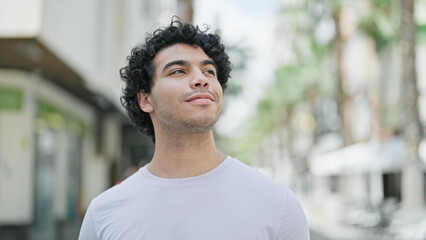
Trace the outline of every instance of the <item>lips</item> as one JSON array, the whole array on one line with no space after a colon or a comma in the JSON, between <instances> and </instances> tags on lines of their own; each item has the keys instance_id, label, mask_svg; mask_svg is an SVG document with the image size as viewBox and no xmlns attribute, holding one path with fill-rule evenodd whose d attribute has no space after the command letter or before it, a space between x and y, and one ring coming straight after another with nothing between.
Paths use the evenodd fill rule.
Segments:
<instances>
[{"instance_id":1,"label":"lips","mask_svg":"<svg viewBox=\"0 0 426 240\"><path fill-rule=\"evenodd\" d=\"M216 100L214 98L211 94L205 93L197 93L199 94L195 94L189 97L186 101L187 102L198 104L209 104Z\"/></svg>"}]
</instances>

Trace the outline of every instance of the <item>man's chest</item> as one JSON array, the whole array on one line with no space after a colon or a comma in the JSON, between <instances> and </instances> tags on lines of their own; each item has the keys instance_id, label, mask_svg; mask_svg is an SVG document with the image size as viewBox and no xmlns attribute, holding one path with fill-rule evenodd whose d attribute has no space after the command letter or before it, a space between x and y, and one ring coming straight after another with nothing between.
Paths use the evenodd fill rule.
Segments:
<instances>
[{"instance_id":1,"label":"man's chest","mask_svg":"<svg viewBox=\"0 0 426 240\"><path fill-rule=\"evenodd\" d=\"M274 239L279 227L279 218L274 215L263 213L261 209L248 208L242 204L207 204L204 202L196 205L180 204L159 204L141 207L130 210L127 208L116 212L98 223L99 235L100 239L130 239L183 240L199 239L212 240L258 239L261 240Z\"/></svg>"}]
</instances>

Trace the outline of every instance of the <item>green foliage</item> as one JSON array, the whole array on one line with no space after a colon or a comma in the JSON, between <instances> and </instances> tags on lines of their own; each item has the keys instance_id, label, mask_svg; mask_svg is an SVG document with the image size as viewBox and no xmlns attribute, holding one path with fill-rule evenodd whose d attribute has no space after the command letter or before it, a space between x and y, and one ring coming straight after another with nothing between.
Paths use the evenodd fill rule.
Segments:
<instances>
[{"instance_id":1,"label":"green foliage","mask_svg":"<svg viewBox=\"0 0 426 240\"><path fill-rule=\"evenodd\" d=\"M312 102L319 98L332 96L336 90L336 77L330 69L335 64L329 62L330 56L334 55L333 48L334 40L324 43L316 40L315 32L323 20L334 19L341 13L342 8L349 6L356 8L360 14L364 14L357 28L373 39L375 43L376 51L379 52L387 46L398 40L399 28L400 21L399 16L400 1L394 0L373 0L369 2L371 6L369 12L361 12L365 6L356 1L350 0L300 0L284 6L280 11L280 15L284 20L280 22L280 27L278 31L286 35L292 44L291 50L293 55L290 61L276 70L276 80L267 91L263 98L257 105L256 113L252 118L250 124L250 130L247 136L238 141L238 147L239 157L246 160L251 158L260 148L260 143L264 137L274 132L275 129L288 123L294 108L301 103ZM387 114L381 113L380 117L383 125L398 125L400 121L397 112L391 112ZM426 25L417 25L417 43L426 43Z\"/></svg>"},{"instance_id":2,"label":"green foliage","mask_svg":"<svg viewBox=\"0 0 426 240\"><path fill-rule=\"evenodd\" d=\"M23 102L23 96L22 91L18 89L0 88L0 110L19 110L22 108Z\"/></svg>"},{"instance_id":3,"label":"green foliage","mask_svg":"<svg viewBox=\"0 0 426 240\"><path fill-rule=\"evenodd\" d=\"M417 43L421 44L425 44L426 42L426 25L417 25L417 34L416 39L417 37Z\"/></svg>"},{"instance_id":4,"label":"green foliage","mask_svg":"<svg viewBox=\"0 0 426 240\"><path fill-rule=\"evenodd\" d=\"M395 40L397 36L397 28L391 23L387 17L379 13L375 13L366 17L361 21L359 25L359 29L374 39L377 51L379 51L389 44L391 42Z\"/></svg>"},{"instance_id":5,"label":"green foliage","mask_svg":"<svg viewBox=\"0 0 426 240\"><path fill-rule=\"evenodd\" d=\"M297 64L299 65L285 66L277 69L275 85L274 83L259 103L257 107L256 123L259 130L267 134L277 127L283 125L284 120L288 117L288 110L293 108L300 103L309 101L311 97L330 95L333 93L334 85L334 77L327 71L318 64L307 65L303 64Z\"/></svg>"},{"instance_id":6,"label":"green foliage","mask_svg":"<svg viewBox=\"0 0 426 240\"><path fill-rule=\"evenodd\" d=\"M84 121L74 114L63 111L56 107L52 104L46 101L40 100L38 101L37 122L38 126L36 127L41 129L47 127L51 127L57 130L66 131L70 132L79 136L85 135L89 130L88 125L84 123Z\"/></svg>"},{"instance_id":7,"label":"green foliage","mask_svg":"<svg viewBox=\"0 0 426 240\"><path fill-rule=\"evenodd\" d=\"M389 44L397 40L398 39L400 19L399 18L399 1L395 0L374 0L372 6L370 13L365 16L361 21L359 25L359 29L365 33L373 38L376 44L377 51L379 51ZM426 43L426 25L420 23L417 27L417 43Z\"/></svg>"},{"instance_id":8,"label":"green foliage","mask_svg":"<svg viewBox=\"0 0 426 240\"><path fill-rule=\"evenodd\" d=\"M242 84L241 86L242 79L238 73L245 70L248 61L251 57L251 49L247 47L242 46L241 42L236 44L229 44L227 47L227 51L231 59L232 65L232 75L228 82L228 87L224 93L228 96L234 96L240 94L242 91Z\"/></svg>"},{"instance_id":9,"label":"green foliage","mask_svg":"<svg viewBox=\"0 0 426 240\"><path fill-rule=\"evenodd\" d=\"M264 96L258 103L255 115L252 116L249 125L250 130L246 136L238 141L236 148L235 156L244 161L249 162L256 154L260 148L260 144L265 137L270 134L276 129L289 123L293 109L299 104L314 101L315 98L323 96L331 96L334 92L335 86L335 77L330 70L329 56L331 55L332 45L332 41L327 43L319 43L314 34L321 21L325 19L332 19L334 8L338 7L341 1L321 0L316 1L301 1L296 4L282 8L280 12L285 19L278 31L283 31L291 40L292 45L291 49L293 56L291 61L277 69L275 81L266 92Z\"/></svg>"},{"instance_id":10,"label":"green foliage","mask_svg":"<svg viewBox=\"0 0 426 240\"><path fill-rule=\"evenodd\" d=\"M228 85L225 91L224 92L225 95L230 96L234 96L240 94L242 90L242 86L241 85L237 80L237 79L232 78L228 80Z\"/></svg>"},{"instance_id":11,"label":"green foliage","mask_svg":"<svg viewBox=\"0 0 426 240\"><path fill-rule=\"evenodd\" d=\"M394 41L398 38L398 33L399 21L396 4L397 1L393 0L374 0L372 4L372 8L370 12L360 21L358 28L366 34L373 38L376 46L376 50L379 51L389 44Z\"/></svg>"},{"instance_id":12,"label":"green foliage","mask_svg":"<svg viewBox=\"0 0 426 240\"><path fill-rule=\"evenodd\" d=\"M249 162L251 157L258 151L261 140L266 136L274 131L278 127L285 125L285 123L291 117L290 115L294 107L301 103L310 101L310 98L315 97L328 96L333 94L335 88L334 83L334 76L328 71L323 68L321 64L312 64L308 65L302 64L283 66L276 71L276 80L267 91L263 99L258 102L256 114L252 117L249 135L240 140L237 152L235 154L239 158Z\"/></svg>"}]
</instances>

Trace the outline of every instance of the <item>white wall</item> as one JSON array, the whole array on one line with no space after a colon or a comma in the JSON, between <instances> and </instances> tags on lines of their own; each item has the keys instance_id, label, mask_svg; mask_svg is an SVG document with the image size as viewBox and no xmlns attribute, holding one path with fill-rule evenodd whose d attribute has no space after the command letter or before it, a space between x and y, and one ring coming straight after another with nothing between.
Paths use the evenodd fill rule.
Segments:
<instances>
[{"instance_id":1,"label":"white wall","mask_svg":"<svg viewBox=\"0 0 426 240\"><path fill-rule=\"evenodd\" d=\"M63 0L59 1L55 0L44 0L43 9L43 23L41 31L38 37L41 41L44 44L81 75L85 79L89 80L94 78L93 74L97 65L97 56L99 47L100 33L100 12L102 5L101 1L93 0Z\"/></svg>"},{"instance_id":2,"label":"white wall","mask_svg":"<svg viewBox=\"0 0 426 240\"><path fill-rule=\"evenodd\" d=\"M0 0L0 37L30 37L34 36L38 34L41 28L42 12L42 0Z\"/></svg>"},{"instance_id":3,"label":"white wall","mask_svg":"<svg viewBox=\"0 0 426 240\"><path fill-rule=\"evenodd\" d=\"M85 86L94 92L101 94L117 106L121 107L119 100L121 93L122 83L119 76L119 69L124 66L131 49L144 39L146 33L160 26L170 23L171 16L177 13L177 0L120 0L21 0L0 0L0 37L26 37L35 38L39 41L81 76L85 82Z\"/></svg>"},{"instance_id":4,"label":"white wall","mask_svg":"<svg viewBox=\"0 0 426 240\"><path fill-rule=\"evenodd\" d=\"M20 89L23 93L24 98L22 110L12 111L0 110L0 224L20 224L31 223L33 215L34 196L35 152L34 140L37 104L37 100L48 102L60 110L78 117L90 130L83 136L83 155L82 168L83 202L85 208L93 197L107 188L109 183L109 167L110 163L105 156L97 156L96 150L94 126L97 124L94 111L91 107L77 99L63 90L54 86L37 74L15 70L0 69L0 88L7 88ZM66 215L66 188L68 179L66 162L67 148L67 139L64 132L59 131L57 155L55 159L54 186L54 215L60 218ZM112 130L115 139L119 140L117 131Z\"/></svg>"},{"instance_id":5,"label":"white wall","mask_svg":"<svg viewBox=\"0 0 426 240\"><path fill-rule=\"evenodd\" d=\"M0 38L33 38L82 77L84 86L96 94L100 94L121 109L120 99L122 84L118 70L126 64L126 58L130 53L131 49L144 39L146 32L151 31L160 26L169 24L171 16L177 13L177 0L37 0L0 0ZM92 130L84 136L82 176L83 190L83 205L86 207L92 198L107 188L109 184L109 171L110 161L120 156L120 126L117 119L109 115L102 128L107 140L103 143L108 151L103 151L101 156L96 151L96 140L95 127L98 123L95 110L83 102L62 89L56 87L37 73L0 69L0 86L10 86L19 88L24 92L25 99L23 109L17 112L0 113L0 224L13 222L26 223L30 222L33 213L34 147L33 139L37 100L43 100L66 112L71 113L80 118ZM54 212L57 217L64 216L66 193L61 187L67 182L65 159L66 149L59 148L55 167L55 201ZM60 146L66 146L66 138L59 134Z\"/></svg>"},{"instance_id":6,"label":"white wall","mask_svg":"<svg viewBox=\"0 0 426 240\"><path fill-rule=\"evenodd\" d=\"M19 89L23 92L23 102L22 109L18 110L0 110L0 209L0 224L28 223L32 222L33 204L34 152L33 136L34 126L34 114L35 110L34 101L34 96L25 84L22 82L26 75L13 72L6 72L0 71L0 87L4 88Z\"/></svg>"}]
</instances>

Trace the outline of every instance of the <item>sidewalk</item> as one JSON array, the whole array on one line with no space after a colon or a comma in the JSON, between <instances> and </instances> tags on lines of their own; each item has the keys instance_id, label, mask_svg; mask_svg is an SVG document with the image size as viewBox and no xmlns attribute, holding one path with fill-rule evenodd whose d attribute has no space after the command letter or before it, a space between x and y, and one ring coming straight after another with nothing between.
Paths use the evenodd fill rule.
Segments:
<instances>
[{"instance_id":1,"label":"sidewalk","mask_svg":"<svg viewBox=\"0 0 426 240\"><path fill-rule=\"evenodd\" d=\"M363 227L348 225L335 221L327 221L326 223L318 224L312 223L310 227L311 229L311 239L314 240L383 240L426 240L426 210L421 210L414 212L408 212L400 209L392 218L392 223L387 228L373 227Z\"/></svg>"},{"instance_id":2,"label":"sidewalk","mask_svg":"<svg viewBox=\"0 0 426 240\"><path fill-rule=\"evenodd\" d=\"M310 240L331 240L331 239L326 237L319 233L311 229L310 232Z\"/></svg>"},{"instance_id":3,"label":"sidewalk","mask_svg":"<svg viewBox=\"0 0 426 240\"><path fill-rule=\"evenodd\" d=\"M359 239L366 240L390 240L395 239L383 229L373 228L369 228L367 229L341 225L340 226L330 227L323 227L319 228L311 227L311 240L361 240Z\"/></svg>"}]
</instances>

